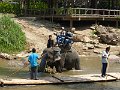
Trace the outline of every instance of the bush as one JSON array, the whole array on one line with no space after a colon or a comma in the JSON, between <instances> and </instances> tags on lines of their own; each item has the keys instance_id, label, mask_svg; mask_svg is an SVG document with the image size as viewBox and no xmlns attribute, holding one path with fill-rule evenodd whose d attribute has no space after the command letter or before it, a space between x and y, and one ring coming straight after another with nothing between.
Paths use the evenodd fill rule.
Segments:
<instances>
[{"instance_id":1,"label":"bush","mask_svg":"<svg viewBox=\"0 0 120 90\"><path fill-rule=\"evenodd\" d=\"M38 9L36 10L43 9L48 9L48 4L46 4L46 3L41 1L37 1L35 2L31 1L30 3L30 7L28 8L33 9Z\"/></svg>"},{"instance_id":2,"label":"bush","mask_svg":"<svg viewBox=\"0 0 120 90\"><path fill-rule=\"evenodd\" d=\"M8 53L12 53L21 51L25 49L26 39L24 33L22 31L20 26L13 21L10 17L6 16L2 16L1 18L0 16L0 52Z\"/></svg>"},{"instance_id":3,"label":"bush","mask_svg":"<svg viewBox=\"0 0 120 90\"><path fill-rule=\"evenodd\" d=\"M0 2L0 13L14 13L15 14L19 13L20 9L20 7L19 3L15 3L5 2Z\"/></svg>"},{"instance_id":4,"label":"bush","mask_svg":"<svg viewBox=\"0 0 120 90\"><path fill-rule=\"evenodd\" d=\"M61 15L64 14L64 8L62 7L60 8L56 8L55 10L57 15Z\"/></svg>"}]
</instances>

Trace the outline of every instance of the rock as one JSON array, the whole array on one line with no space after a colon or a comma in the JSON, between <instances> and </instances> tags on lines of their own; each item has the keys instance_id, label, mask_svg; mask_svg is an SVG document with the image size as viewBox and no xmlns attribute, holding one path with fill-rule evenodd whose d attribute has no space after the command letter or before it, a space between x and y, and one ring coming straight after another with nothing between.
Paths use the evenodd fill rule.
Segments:
<instances>
[{"instance_id":1,"label":"rock","mask_svg":"<svg viewBox=\"0 0 120 90\"><path fill-rule=\"evenodd\" d=\"M96 40L92 40L91 39L90 44L99 44L99 41L95 39Z\"/></svg>"},{"instance_id":2,"label":"rock","mask_svg":"<svg viewBox=\"0 0 120 90\"><path fill-rule=\"evenodd\" d=\"M90 36L94 39L98 39L98 36L94 34L95 35Z\"/></svg>"},{"instance_id":3,"label":"rock","mask_svg":"<svg viewBox=\"0 0 120 90\"><path fill-rule=\"evenodd\" d=\"M92 44L87 43L86 46L87 47L89 48L87 49L94 49L94 45Z\"/></svg>"},{"instance_id":4,"label":"rock","mask_svg":"<svg viewBox=\"0 0 120 90\"><path fill-rule=\"evenodd\" d=\"M107 32L107 31L106 27L105 27L101 25L100 25L97 27L96 28L97 35L104 34L108 33Z\"/></svg>"},{"instance_id":5,"label":"rock","mask_svg":"<svg viewBox=\"0 0 120 90\"><path fill-rule=\"evenodd\" d=\"M11 60L12 57L8 54L6 53L0 53L0 58L4 59Z\"/></svg>"},{"instance_id":6,"label":"rock","mask_svg":"<svg viewBox=\"0 0 120 90\"><path fill-rule=\"evenodd\" d=\"M83 37L83 42L87 43L91 42L90 38L86 36Z\"/></svg>"},{"instance_id":7,"label":"rock","mask_svg":"<svg viewBox=\"0 0 120 90\"><path fill-rule=\"evenodd\" d=\"M28 57L30 53L24 52L22 52L18 54L17 53L16 58L21 58Z\"/></svg>"},{"instance_id":8,"label":"rock","mask_svg":"<svg viewBox=\"0 0 120 90\"><path fill-rule=\"evenodd\" d=\"M83 47L83 50L88 50L88 47Z\"/></svg>"},{"instance_id":9,"label":"rock","mask_svg":"<svg viewBox=\"0 0 120 90\"><path fill-rule=\"evenodd\" d=\"M116 31L117 30L113 28L109 28L109 33L115 33Z\"/></svg>"},{"instance_id":10,"label":"rock","mask_svg":"<svg viewBox=\"0 0 120 90\"><path fill-rule=\"evenodd\" d=\"M73 37L73 41L76 42L78 42L82 41L82 36L80 35L74 35Z\"/></svg>"},{"instance_id":11,"label":"rock","mask_svg":"<svg viewBox=\"0 0 120 90\"><path fill-rule=\"evenodd\" d=\"M120 43L120 33L116 32L119 31L111 27L105 27L101 25L100 25L96 27L96 31L97 33L96 34L100 37L99 41L106 44L115 45L119 45Z\"/></svg>"},{"instance_id":12,"label":"rock","mask_svg":"<svg viewBox=\"0 0 120 90\"><path fill-rule=\"evenodd\" d=\"M94 47L97 48L101 48L99 44L95 44Z\"/></svg>"},{"instance_id":13,"label":"rock","mask_svg":"<svg viewBox=\"0 0 120 90\"><path fill-rule=\"evenodd\" d=\"M45 27L45 25L41 24L40 27Z\"/></svg>"},{"instance_id":14,"label":"rock","mask_svg":"<svg viewBox=\"0 0 120 90\"><path fill-rule=\"evenodd\" d=\"M97 54L100 54L100 51L96 50L92 51Z\"/></svg>"},{"instance_id":15,"label":"rock","mask_svg":"<svg viewBox=\"0 0 120 90\"><path fill-rule=\"evenodd\" d=\"M90 38L84 35L76 35L74 36L73 37L73 41L76 42L82 42L87 43L91 42Z\"/></svg>"},{"instance_id":16,"label":"rock","mask_svg":"<svg viewBox=\"0 0 120 90\"><path fill-rule=\"evenodd\" d=\"M102 34L100 35L100 39L103 43L107 44L116 45L120 42L120 36L116 35L118 34L113 33L110 33L106 34Z\"/></svg>"},{"instance_id":17,"label":"rock","mask_svg":"<svg viewBox=\"0 0 120 90\"><path fill-rule=\"evenodd\" d=\"M97 28L95 26L91 26L90 29L95 30Z\"/></svg>"},{"instance_id":18,"label":"rock","mask_svg":"<svg viewBox=\"0 0 120 90\"><path fill-rule=\"evenodd\" d=\"M70 32L71 31L73 34L75 32L75 28L71 28Z\"/></svg>"},{"instance_id":19,"label":"rock","mask_svg":"<svg viewBox=\"0 0 120 90\"><path fill-rule=\"evenodd\" d=\"M97 54L101 54L102 53L102 49L95 49L93 52Z\"/></svg>"}]
</instances>

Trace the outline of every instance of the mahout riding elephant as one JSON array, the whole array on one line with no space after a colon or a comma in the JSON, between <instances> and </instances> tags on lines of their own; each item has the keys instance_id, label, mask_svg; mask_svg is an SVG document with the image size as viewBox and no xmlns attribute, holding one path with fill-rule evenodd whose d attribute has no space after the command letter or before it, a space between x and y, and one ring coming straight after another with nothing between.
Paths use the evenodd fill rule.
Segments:
<instances>
[{"instance_id":1,"label":"mahout riding elephant","mask_svg":"<svg viewBox=\"0 0 120 90\"><path fill-rule=\"evenodd\" d=\"M39 68L39 69L40 72L44 72L46 66L50 66L51 68L55 67L57 72L62 72L64 67L66 70L72 70L74 67L76 70L80 70L80 58L77 52L72 48L68 50L66 50L62 51L64 50L60 51L62 50L58 47L54 47L52 48L48 48L44 49L42 56L43 55Z\"/></svg>"}]
</instances>

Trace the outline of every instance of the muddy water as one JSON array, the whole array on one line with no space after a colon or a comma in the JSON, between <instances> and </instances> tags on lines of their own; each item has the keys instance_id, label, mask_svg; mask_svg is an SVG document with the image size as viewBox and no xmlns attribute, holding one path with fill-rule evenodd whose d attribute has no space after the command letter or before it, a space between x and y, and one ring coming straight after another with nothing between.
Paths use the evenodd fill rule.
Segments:
<instances>
[{"instance_id":1,"label":"muddy water","mask_svg":"<svg viewBox=\"0 0 120 90\"><path fill-rule=\"evenodd\" d=\"M120 81L115 81L117 82L112 82L96 83L86 83L74 84L58 85L47 85L31 86L12 86L0 87L0 90L120 90ZM75 70L64 72L65 73L61 73L61 75L76 75L83 74L100 73L101 71L101 62L99 57L90 57L86 58L82 57L81 59L81 63L80 63L82 70L80 71L73 71ZM22 67L22 62L18 61L12 61L12 62L10 61L0 60L0 78L6 78L6 76L10 76L9 75ZM12 78L29 78L29 71L28 73L29 68L26 68L20 71L20 72L15 74L9 77ZM117 63L112 61L111 63L110 61L108 72L120 72L120 63ZM47 75L45 74L39 74L39 78L41 76Z\"/></svg>"}]
</instances>

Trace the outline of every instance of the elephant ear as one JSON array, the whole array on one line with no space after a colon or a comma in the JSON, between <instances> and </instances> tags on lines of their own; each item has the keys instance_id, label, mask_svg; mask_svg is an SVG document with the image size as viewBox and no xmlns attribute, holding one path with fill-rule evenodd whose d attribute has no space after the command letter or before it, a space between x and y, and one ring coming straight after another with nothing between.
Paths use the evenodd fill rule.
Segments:
<instances>
[{"instance_id":1,"label":"elephant ear","mask_svg":"<svg viewBox=\"0 0 120 90\"><path fill-rule=\"evenodd\" d=\"M45 48L43 51L43 55L44 54L49 52L49 48Z\"/></svg>"},{"instance_id":2,"label":"elephant ear","mask_svg":"<svg viewBox=\"0 0 120 90\"><path fill-rule=\"evenodd\" d=\"M52 48L48 48L47 52L48 56L49 59L53 60L53 49Z\"/></svg>"},{"instance_id":3,"label":"elephant ear","mask_svg":"<svg viewBox=\"0 0 120 90\"><path fill-rule=\"evenodd\" d=\"M54 61L57 61L61 59L61 54L60 53L61 49L58 47L53 47L53 51Z\"/></svg>"},{"instance_id":4,"label":"elephant ear","mask_svg":"<svg viewBox=\"0 0 120 90\"><path fill-rule=\"evenodd\" d=\"M44 49L43 53L47 53L47 61L53 62L61 59L61 54L60 53L61 49L58 47L54 47L52 48L48 48Z\"/></svg>"}]
</instances>

